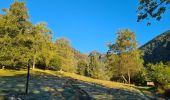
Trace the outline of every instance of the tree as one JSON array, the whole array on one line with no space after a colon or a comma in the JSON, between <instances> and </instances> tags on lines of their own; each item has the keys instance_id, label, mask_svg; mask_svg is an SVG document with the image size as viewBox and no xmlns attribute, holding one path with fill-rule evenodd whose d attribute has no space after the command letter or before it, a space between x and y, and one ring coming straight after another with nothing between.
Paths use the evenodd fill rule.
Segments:
<instances>
[{"instance_id":1,"label":"tree","mask_svg":"<svg viewBox=\"0 0 170 100\"><path fill-rule=\"evenodd\" d=\"M89 55L90 61L89 62L89 66L87 68L87 72L88 74L87 75L93 78L102 79L106 79L108 78L104 75L106 75L105 72L105 66L104 62L101 61L101 54L96 51L92 51Z\"/></svg>"},{"instance_id":2,"label":"tree","mask_svg":"<svg viewBox=\"0 0 170 100\"><path fill-rule=\"evenodd\" d=\"M34 26L33 26L32 30L33 38L32 36L33 45L32 43L32 48L31 48L33 53L32 57L33 61L33 70L35 67L36 62L42 60L41 63L42 61L45 65L43 66L47 67L49 63L49 61L53 58L51 57L55 54L54 53L55 48L53 42L52 44L51 31L50 29L46 27L46 24L41 22L42 23L39 23Z\"/></svg>"},{"instance_id":3,"label":"tree","mask_svg":"<svg viewBox=\"0 0 170 100\"><path fill-rule=\"evenodd\" d=\"M32 43L31 38L30 36L32 35L30 32L32 26L31 22L28 21L29 15L28 17L27 9L25 5L25 2L21 2L15 1L10 7L9 9L3 9L4 14L2 14L0 18L1 22L0 27L0 35L1 33L0 40L1 40L0 47L0 62L1 66L3 66L15 68L23 67L27 65L27 62L30 57L31 53L30 51Z\"/></svg>"},{"instance_id":4,"label":"tree","mask_svg":"<svg viewBox=\"0 0 170 100\"><path fill-rule=\"evenodd\" d=\"M71 46L70 45L69 41L68 40L64 38L59 38L61 39L57 39L55 43L56 49L56 53L59 57L60 55L61 61L61 66L60 68L65 71L70 72L75 72L76 70L76 66L77 62L75 58L74 52Z\"/></svg>"},{"instance_id":5,"label":"tree","mask_svg":"<svg viewBox=\"0 0 170 100\"><path fill-rule=\"evenodd\" d=\"M145 19L148 20L149 20L149 18L151 18L155 19L159 21L162 17L162 14L169 8L168 4L169 6L170 2L169 0L138 0L140 1L139 4L140 4L137 11L138 15L138 20L137 20L138 22ZM150 22L148 21L148 25L150 25Z\"/></svg>"},{"instance_id":6,"label":"tree","mask_svg":"<svg viewBox=\"0 0 170 100\"><path fill-rule=\"evenodd\" d=\"M87 74L87 67L88 65L86 61L84 60L80 60L79 62L78 60L77 67L77 72L78 74L86 76Z\"/></svg>"},{"instance_id":7,"label":"tree","mask_svg":"<svg viewBox=\"0 0 170 100\"><path fill-rule=\"evenodd\" d=\"M108 62L108 70L110 70L110 76L111 74L113 75L113 79L121 79L118 77L122 77L125 82L131 83L131 77L133 77L140 71L143 66L143 60L141 58L141 53L138 49L137 51L137 44L136 40L135 35L134 33L127 29L125 29L117 32L118 38L117 36L116 43L114 44L110 44L109 46L109 50L107 54Z\"/></svg>"},{"instance_id":8,"label":"tree","mask_svg":"<svg viewBox=\"0 0 170 100\"><path fill-rule=\"evenodd\" d=\"M53 56L49 63L48 68L50 70L60 70L62 65L61 62L61 58L57 55L53 55Z\"/></svg>"},{"instance_id":9,"label":"tree","mask_svg":"<svg viewBox=\"0 0 170 100\"><path fill-rule=\"evenodd\" d=\"M98 68L98 59L96 54L92 54L92 53L88 56L90 57L89 70L88 72L90 77L97 78L98 78L99 69Z\"/></svg>"},{"instance_id":10,"label":"tree","mask_svg":"<svg viewBox=\"0 0 170 100\"><path fill-rule=\"evenodd\" d=\"M21 68L19 67L25 68L27 65L29 59L33 59L33 69L38 61L43 63L45 67L44 68L48 65L53 56L55 47L53 43L52 42L51 33L50 29L47 28L45 23L39 23L34 26L29 20L29 16L27 10L27 6L26 8L25 2L21 2L15 1L10 7L9 9L3 9L4 13L0 16L0 65L12 68Z\"/></svg>"},{"instance_id":11,"label":"tree","mask_svg":"<svg viewBox=\"0 0 170 100\"><path fill-rule=\"evenodd\" d=\"M146 68L145 67L141 68L141 69L132 79L133 83L136 85L141 85L139 86L143 85L141 86L146 86L147 84L148 79L147 72Z\"/></svg>"}]
</instances>

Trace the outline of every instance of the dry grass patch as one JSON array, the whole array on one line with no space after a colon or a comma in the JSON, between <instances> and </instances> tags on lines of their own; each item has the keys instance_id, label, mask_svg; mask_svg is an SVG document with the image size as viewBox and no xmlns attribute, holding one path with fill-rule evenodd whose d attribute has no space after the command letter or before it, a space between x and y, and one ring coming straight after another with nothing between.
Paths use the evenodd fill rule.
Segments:
<instances>
[{"instance_id":1,"label":"dry grass patch","mask_svg":"<svg viewBox=\"0 0 170 100\"><path fill-rule=\"evenodd\" d=\"M23 71L10 70L0 70L0 76L15 76L19 75L26 74L27 71L21 70Z\"/></svg>"}]
</instances>

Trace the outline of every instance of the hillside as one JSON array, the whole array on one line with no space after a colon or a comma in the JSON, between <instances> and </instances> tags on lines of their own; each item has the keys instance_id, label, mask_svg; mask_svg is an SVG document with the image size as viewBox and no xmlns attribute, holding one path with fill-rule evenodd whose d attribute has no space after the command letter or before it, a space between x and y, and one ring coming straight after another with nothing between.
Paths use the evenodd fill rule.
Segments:
<instances>
[{"instance_id":1,"label":"hillside","mask_svg":"<svg viewBox=\"0 0 170 100\"><path fill-rule=\"evenodd\" d=\"M63 72L57 72L46 70L48 71L39 70L31 71L31 75L29 89L29 94L27 95L24 94L25 89L26 75L25 77L26 71L16 71L4 70L0 70L0 86L1 84L0 93L0 98L1 100L5 99L14 98L19 98L23 100L34 100L36 97L36 100L69 100L106 100L104 99L111 100L115 99L128 100L136 99L141 100L147 100L150 98L154 98L151 96L147 96L143 94L144 93L140 91L139 87L132 85L120 83L108 81L94 79L86 77L71 73Z\"/></svg>"},{"instance_id":2,"label":"hillside","mask_svg":"<svg viewBox=\"0 0 170 100\"><path fill-rule=\"evenodd\" d=\"M167 31L159 35L153 39L142 46L140 48L144 53L144 59L146 64L149 63L154 63L162 61L162 62L166 62L170 60L170 55L169 57L170 53L170 30L168 31Z\"/></svg>"}]
</instances>

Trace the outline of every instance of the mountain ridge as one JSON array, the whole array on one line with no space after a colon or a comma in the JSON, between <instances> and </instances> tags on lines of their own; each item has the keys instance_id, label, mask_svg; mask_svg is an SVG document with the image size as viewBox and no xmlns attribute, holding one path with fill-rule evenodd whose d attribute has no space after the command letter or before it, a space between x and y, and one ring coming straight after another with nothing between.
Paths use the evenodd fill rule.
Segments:
<instances>
[{"instance_id":1,"label":"mountain ridge","mask_svg":"<svg viewBox=\"0 0 170 100\"><path fill-rule=\"evenodd\" d=\"M161 62L166 62L170 60L170 57L168 57L170 54L170 30L167 31L157 36L146 43L139 48L139 49L143 51L144 55L144 60L146 64L149 63L154 63L159 62L163 61Z\"/></svg>"}]
</instances>

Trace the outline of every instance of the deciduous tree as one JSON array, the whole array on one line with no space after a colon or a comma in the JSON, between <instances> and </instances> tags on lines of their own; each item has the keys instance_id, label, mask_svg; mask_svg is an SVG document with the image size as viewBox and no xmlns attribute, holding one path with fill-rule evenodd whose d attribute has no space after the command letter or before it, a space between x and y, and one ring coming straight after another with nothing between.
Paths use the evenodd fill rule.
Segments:
<instances>
[{"instance_id":1,"label":"deciduous tree","mask_svg":"<svg viewBox=\"0 0 170 100\"><path fill-rule=\"evenodd\" d=\"M137 50L137 44L135 34L128 29L124 29L117 32L118 37L117 38L115 44L110 44L109 46L109 50L107 55L108 59L108 70L112 71L109 73L111 74L112 72L113 78L121 79L118 77L121 77L125 80L123 81L130 83L131 78L137 73L138 73L143 65L143 60L141 58L141 54L139 50Z\"/></svg>"}]
</instances>

